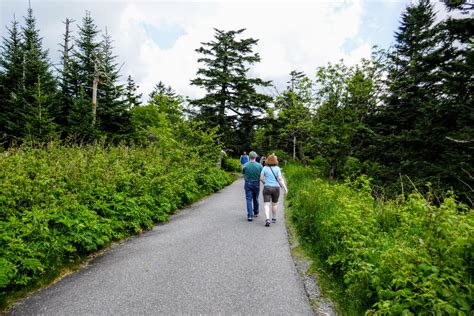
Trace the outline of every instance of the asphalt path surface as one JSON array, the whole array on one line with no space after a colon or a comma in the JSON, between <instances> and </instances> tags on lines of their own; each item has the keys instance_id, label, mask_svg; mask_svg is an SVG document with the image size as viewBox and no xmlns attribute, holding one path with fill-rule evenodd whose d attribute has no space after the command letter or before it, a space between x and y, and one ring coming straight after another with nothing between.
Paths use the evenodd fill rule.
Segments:
<instances>
[{"instance_id":1,"label":"asphalt path surface","mask_svg":"<svg viewBox=\"0 0 474 316\"><path fill-rule=\"evenodd\" d=\"M253 315L257 314L276 315L309 315L313 314L301 280L292 261L284 220L282 197L280 201L277 223L264 227L263 201L260 207L260 216L252 222L247 222L242 178L231 185L183 210L171 218L169 223L155 226L152 230L109 248L79 271L64 278L50 287L37 292L17 304L8 314L15 315L169 315L186 314Z\"/></svg>"}]
</instances>

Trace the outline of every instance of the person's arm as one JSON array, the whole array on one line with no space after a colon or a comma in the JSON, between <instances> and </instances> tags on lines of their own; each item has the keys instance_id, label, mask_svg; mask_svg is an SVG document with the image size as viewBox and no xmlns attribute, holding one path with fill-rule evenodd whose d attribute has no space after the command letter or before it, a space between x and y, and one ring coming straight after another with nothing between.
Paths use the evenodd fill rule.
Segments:
<instances>
[{"instance_id":1,"label":"person's arm","mask_svg":"<svg viewBox=\"0 0 474 316\"><path fill-rule=\"evenodd\" d=\"M265 184L265 179L263 169L262 170L260 174L260 182L263 184Z\"/></svg>"},{"instance_id":2,"label":"person's arm","mask_svg":"<svg viewBox=\"0 0 474 316\"><path fill-rule=\"evenodd\" d=\"M287 192L288 194L288 189L284 180L281 173L278 176L278 180L279 180L286 194Z\"/></svg>"}]
</instances>

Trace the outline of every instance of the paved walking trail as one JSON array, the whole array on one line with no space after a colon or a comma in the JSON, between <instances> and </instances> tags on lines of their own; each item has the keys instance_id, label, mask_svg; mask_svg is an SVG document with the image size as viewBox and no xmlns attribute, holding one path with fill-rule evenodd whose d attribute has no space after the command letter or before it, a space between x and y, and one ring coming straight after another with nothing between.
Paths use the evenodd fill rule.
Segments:
<instances>
[{"instance_id":1,"label":"paved walking trail","mask_svg":"<svg viewBox=\"0 0 474 316\"><path fill-rule=\"evenodd\" d=\"M291 257L283 215L283 204L280 200L278 222L269 228L264 226L263 204L261 207L261 215L252 222L247 222L243 186L243 180L239 179L227 188L183 210L167 223L112 247L90 262L85 268L63 279L51 287L36 293L21 302L9 312L13 315L99 315L215 314L226 315L232 314L249 315L261 314L274 315L312 315L312 311Z\"/></svg>"}]
</instances>

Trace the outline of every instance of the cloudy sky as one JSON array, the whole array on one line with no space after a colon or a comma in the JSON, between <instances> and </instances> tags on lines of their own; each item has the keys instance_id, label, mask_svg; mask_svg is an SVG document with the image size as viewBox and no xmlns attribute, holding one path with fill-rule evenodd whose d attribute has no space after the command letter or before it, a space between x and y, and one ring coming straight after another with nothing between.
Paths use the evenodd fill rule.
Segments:
<instances>
[{"instance_id":1,"label":"cloudy sky","mask_svg":"<svg viewBox=\"0 0 474 316\"><path fill-rule=\"evenodd\" d=\"M123 65L121 70L123 82L130 73L146 96L157 82L162 81L183 96L198 97L205 92L201 89L190 85L190 80L195 78L198 67L196 48L213 39L214 28L229 30L246 29L242 37L260 39L254 51L259 53L262 61L251 69L250 75L273 81L278 90L283 90L292 70L303 71L313 79L316 68L343 58L348 63L354 63L363 57L369 57L373 44L386 49L393 41L394 31L398 28L400 17L409 0L326 0L288 1L271 0L211 1L109 0L90 1L86 0L30 0L44 46L49 49L51 62L59 62L59 47L64 31L63 21L67 18L74 19L73 31L77 31L77 24L81 24L86 11L90 11L93 19L100 30L107 30L113 39L118 62ZM1 37L6 36L6 29L14 17L22 23L28 7L28 0L0 0ZM268 93L273 93L275 89L268 89Z\"/></svg>"}]
</instances>

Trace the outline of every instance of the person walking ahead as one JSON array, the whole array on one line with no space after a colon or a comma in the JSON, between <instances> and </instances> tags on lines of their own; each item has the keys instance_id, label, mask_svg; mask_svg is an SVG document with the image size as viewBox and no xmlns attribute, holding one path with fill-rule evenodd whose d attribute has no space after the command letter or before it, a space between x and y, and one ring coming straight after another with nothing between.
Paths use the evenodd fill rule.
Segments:
<instances>
[{"instance_id":1,"label":"person walking ahead","mask_svg":"<svg viewBox=\"0 0 474 316\"><path fill-rule=\"evenodd\" d=\"M246 163L248 163L249 159L249 157L246 152L245 150L242 155L240 157L240 163L242 168Z\"/></svg>"},{"instance_id":2,"label":"person walking ahead","mask_svg":"<svg viewBox=\"0 0 474 316\"><path fill-rule=\"evenodd\" d=\"M252 221L254 216L257 217L259 213L259 204L258 200L260 189L260 182L259 180L262 169L262 167L259 163L255 162L257 155L253 150L249 154L250 161L244 165L243 170L244 177L245 183L244 187L246 199L247 215L248 221Z\"/></svg>"},{"instance_id":3,"label":"person walking ahead","mask_svg":"<svg viewBox=\"0 0 474 316\"><path fill-rule=\"evenodd\" d=\"M265 216L266 216L265 226L270 227L270 200L272 204L272 217L271 222L276 224L276 217L279 195L280 197L280 185L286 193L288 192L287 187L281 174L281 170L278 166L278 161L276 156L272 154L266 159L265 166L261 171L260 180L264 185L263 193L264 205Z\"/></svg>"}]
</instances>

